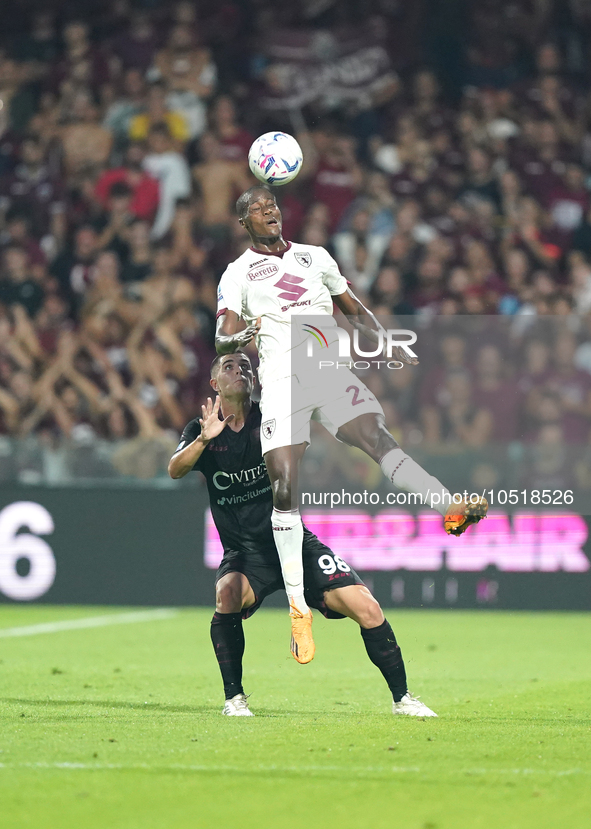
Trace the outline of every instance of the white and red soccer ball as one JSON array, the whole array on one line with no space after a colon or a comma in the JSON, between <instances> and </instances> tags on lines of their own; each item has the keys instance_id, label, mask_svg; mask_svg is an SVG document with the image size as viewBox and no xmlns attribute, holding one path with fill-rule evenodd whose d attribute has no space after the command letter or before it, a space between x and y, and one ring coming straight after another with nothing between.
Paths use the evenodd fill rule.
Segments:
<instances>
[{"instance_id":1,"label":"white and red soccer ball","mask_svg":"<svg viewBox=\"0 0 591 829\"><path fill-rule=\"evenodd\" d=\"M282 185L292 181L299 174L303 160L303 156L301 148L295 138L285 132L269 132L258 137L253 143L249 151L248 161L251 172L260 181L268 185Z\"/></svg>"}]
</instances>

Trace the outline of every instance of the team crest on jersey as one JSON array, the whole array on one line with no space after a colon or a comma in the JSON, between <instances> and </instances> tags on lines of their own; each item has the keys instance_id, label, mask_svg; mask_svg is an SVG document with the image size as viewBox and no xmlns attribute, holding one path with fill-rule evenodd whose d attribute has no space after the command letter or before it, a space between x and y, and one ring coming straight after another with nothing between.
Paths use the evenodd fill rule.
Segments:
<instances>
[{"instance_id":1,"label":"team crest on jersey","mask_svg":"<svg viewBox=\"0 0 591 829\"><path fill-rule=\"evenodd\" d=\"M276 424L276 419L272 419L266 421L262 423L262 428L263 434L268 440L272 437L274 433Z\"/></svg>"},{"instance_id":2,"label":"team crest on jersey","mask_svg":"<svg viewBox=\"0 0 591 829\"><path fill-rule=\"evenodd\" d=\"M307 268L310 267L312 259L310 253L306 252L296 252L295 255L296 261L301 265Z\"/></svg>"},{"instance_id":3,"label":"team crest on jersey","mask_svg":"<svg viewBox=\"0 0 591 829\"><path fill-rule=\"evenodd\" d=\"M266 262L256 267L250 269L247 274L247 279L250 281L258 281L266 279L276 275L279 271L279 267L274 263Z\"/></svg>"}]
</instances>

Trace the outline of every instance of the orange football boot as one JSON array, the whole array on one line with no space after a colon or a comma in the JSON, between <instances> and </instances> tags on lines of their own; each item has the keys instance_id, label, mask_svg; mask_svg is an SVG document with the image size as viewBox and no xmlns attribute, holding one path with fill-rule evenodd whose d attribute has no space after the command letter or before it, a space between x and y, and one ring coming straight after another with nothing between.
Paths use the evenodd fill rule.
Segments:
<instances>
[{"instance_id":1,"label":"orange football boot","mask_svg":"<svg viewBox=\"0 0 591 829\"><path fill-rule=\"evenodd\" d=\"M310 610L304 615L294 604L290 604L290 612L292 632L291 643L291 652L294 657L299 663L304 664L308 663L314 658L315 650L315 646L312 634L312 614Z\"/></svg>"},{"instance_id":2,"label":"orange football boot","mask_svg":"<svg viewBox=\"0 0 591 829\"><path fill-rule=\"evenodd\" d=\"M470 525L477 523L481 520L486 517L488 509L488 501L483 497L479 495L477 503L472 503L468 500L462 499L460 503L452 503L444 519L444 528L447 533L458 536L464 533Z\"/></svg>"}]
</instances>

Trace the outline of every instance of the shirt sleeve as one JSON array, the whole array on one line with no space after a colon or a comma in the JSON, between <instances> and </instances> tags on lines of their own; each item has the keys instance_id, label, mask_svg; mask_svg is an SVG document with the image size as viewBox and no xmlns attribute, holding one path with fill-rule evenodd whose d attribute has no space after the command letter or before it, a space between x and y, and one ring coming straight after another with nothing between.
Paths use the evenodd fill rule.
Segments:
<instances>
[{"instance_id":1,"label":"shirt sleeve","mask_svg":"<svg viewBox=\"0 0 591 829\"><path fill-rule=\"evenodd\" d=\"M240 316L242 316L242 289L240 284L234 274L230 269L226 269L220 280L217 293L217 313L216 317L219 317L229 310L233 311Z\"/></svg>"},{"instance_id":2,"label":"shirt sleeve","mask_svg":"<svg viewBox=\"0 0 591 829\"><path fill-rule=\"evenodd\" d=\"M325 259L325 269L323 275L323 282L333 296L343 294L347 289L347 281L344 276L340 273L339 266L332 256L326 251L324 251Z\"/></svg>"},{"instance_id":3,"label":"shirt sleeve","mask_svg":"<svg viewBox=\"0 0 591 829\"><path fill-rule=\"evenodd\" d=\"M174 453L176 454L184 449L198 437L201 431L201 427L197 418L188 423L184 428L178 445Z\"/></svg>"},{"instance_id":4,"label":"shirt sleeve","mask_svg":"<svg viewBox=\"0 0 591 829\"><path fill-rule=\"evenodd\" d=\"M201 434L201 427L197 418L188 423L183 430L179 443L172 457L184 449L194 441ZM192 469L197 470L201 468L200 463L202 460L204 453L202 453Z\"/></svg>"}]
</instances>

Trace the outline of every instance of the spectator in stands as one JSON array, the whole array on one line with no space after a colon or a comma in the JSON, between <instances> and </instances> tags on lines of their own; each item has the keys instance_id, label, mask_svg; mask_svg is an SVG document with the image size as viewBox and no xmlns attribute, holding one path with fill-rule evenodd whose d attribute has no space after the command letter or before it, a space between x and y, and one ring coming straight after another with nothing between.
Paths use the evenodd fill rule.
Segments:
<instances>
[{"instance_id":1,"label":"spectator in stands","mask_svg":"<svg viewBox=\"0 0 591 829\"><path fill-rule=\"evenodd\" d=\"M24 32L13 42L11 52L13 58L17 61L26 65L28 78L41 79L58 56L59 42L55 22L55 13L51 10L32 11L31 18L31 26L29 30Z\"/></svg>"},{"instance_id":2,"label":"spectator in stands","mask_svg":"<svg viewBox=\"0 0 591 829\"><path fill-rule=\"evenodd\" d=\"M14 208L6 212L5 221L5 231L0 237L0 248L15 245L26 251L31 272L36 279L41 280L45 277L47 258L39 243L31 233L31 224L28 210L21 208Z\"/></svg>"},{"instance_id":3,"label":"spectator in stands","mask_svg":"<svg viewBox=\"0 0 591 829\"><path fill-rule=\"evenodd\" d=\"M168 247L161 245L156 247L154 254L152 273L141 285L142 313L144 320L150 320L167 313L176 306L182 304L194 305L196 298L195 287L190 280L185 277L178 275L173 271L173 263L172 252Z\"/></svg>"},{"instance_id":4,"label":"spectator in stands","mask_svg":"<svg viewBox=\"0 0 591 829\"><path fill-rule=\"evenodd\" d=\"M124 181L114 182L111 187L106 211L93 224L99 233L98 244L99 249L109 249L115 251L121 261L126 261L129 251L128 239L130 226L135 217L131 211L132 190Z\"/></svg>"},{"instance_id":5,"label":"spectator in stands","mask_svg":"<svg viewBox=\"0 0 591 829\"><path fill-rule=\"evenodd\" d=\"M161 43L161 37L149 13L139 9L132 12L128 29L117 35L111 43L111 50L120 62L123 70L134 69L142 75L148 70L152 63L155 54Z\"/></svg>"},{"instance_id":6,"label":"spectator in stands","mask_svg":"<svg viewBox=\"0 0 591 829\"><path fill-rule=\"evenodd\" d=\"M475 406L488 412L491 420L489 439L500 442L510 442L517 434L519 399L519 392L515 381L510 374L511 366L504 362L500 349L495 345L485 345L479 351L476 358L475 373L473 385L473 399Z\"/></svg>"},{"instance_id":7,"label":"spectator in stands","mask_svg":"<svg viewBox=\"0 0 591 829\"><path fill-rule=\"evenodd\" d=\"M207 127L207 113L206 102L213 92L217 77L216 68L208 49L195 47L191 28L182 24L173 27L169 35L167 46L156 55L154 65L169 90L167 98L168 106L182 114L186 122L190 140L199 138Z\"/></svg>"},{"instance_id":8,"label":"spectator in stands","mask_svg":"<svg viewBox=\"0 0 591 829\"><path fill-rule=\"evenodd\" d=\"M193 169L193 175L201 197L201 219L204 230L218 248L225 246L229 240L231 223L235 214L234 204L237 196L249 186L250 182L245 173L244 166L240 161L227 161L222 156L220 143L213 133L207 132L199 142L201 160Z\"/></svg>"},{"instance_id":9,"label":"spectator in stands","mask_svg":"<svg viewBox=\"0 0 591 829\"><path fill-rule=\"evenodd\" d=\"M26 67L11 59L4 50L0 48L0 99L3 103L4 116L8 128L16 133L24 131L35 111L35 98L29 85Z\"/></svg>"},{"instance_id":10,"label":"spectator in stands","mask_svg":"<svg viewBox=\"0 0 591 829\"><path fill-rule=\"evenodd\" d=\"M20 305L26 310L30 317L34 317L37 312L42 306L45 292L42 283L34 277L31 271L29 259L27 252L24 248L16 244L12 243L3 250L2 257L2 268L0 272L0 302L7 306Z\"/></svg>"},{"instance_id":11,"label":"spectator in stands","mask_svg":"<svg viewBox=\"0 0 591 829\"><path fill-rule=\"evenodd\" d=\"M107 208L112 186L117 183L123 183L131 189L132 196L129 207L131 214L137 218L151 222L156 214L159 202L159 186L158 181L147 173L142 167L142 162L145 156L144 145L135 143L129 146L127 150L125 160L122 166L106 170L99 178L96 184L95 193L96 200L100 203L103 208Z\"/></svg>"},{"instance_id":12,"label":"spectator in stands","mask_svg":"<svg viewBox=\"0 0 591 829\"><path fill-rule=\"evenodd\" d=\"M412 315L415 311L414 306L404 298L403 282L399 269L391 265L381 268L369 291L372 307L375 313L382 309L382 313L397 315Z\"/></svg>"},{"instance_id":13,"label":"spectator in stands","mask_svg":"<svg viewBox=\"0 0 591 829\"><path fill-rule=\"evenodd\" d=\"M355 155L355 142L351 137L334 133L328 130L316 130L313 137L316 147L315 168L309 167L309 173L313 173L313 200L326 204L329 211L329 228L331 232L335 231L347 208L352 202L363 183L363 175Z\"/></svg>"},{"instance_id":14,"label":"spectator in stands","mask_svg":"<svg viewBox=\"0 0 591 829\"><path fill-rule=\"evenodd\" d=\"M110 71L106 55L90 41L88 25L83 19L69 21L64 27L62 33L65 48L63 56L55 63L49 78L49 85L52 91L56 93L62 92L65 84L76 83L89 87L93 94L99 96L103 87L110 81Z\"/></svg>"},{"instance_id":15,"label":"spectator in stands","mask_svg":"<svg viewBox=\"0 0 591 829\"><path fill-rule=\"evenodd\" d=\"M79 228L75 233L72 245L66 247L50 266L50 271L57 280L62 297L69 303L72 315L76 317L83 300L85 292L92 281L92 269L98 249L98 236L95 229L90 224Z\"/></svg>"},{"instance_id":16,"label":"spectator in stands","mask_svg":"<svg viewBox=\"0 0 591 829\"><path fill-rule=\"evenodd\" d=\"M153 252L150 237L150 226L146 221L136 218L131 223L128 228L127 241L129 246L128 255L123 265L121 273L121 282L130 283L142 282L151 275L153 268Z\"/></svg>"},{"instance_id":17,"label":"spectator in stands","mask_svg":"<svg viewBox=\"0 0 591 829\"><path fill-rule=\"evenodd\" d=\"M473 448L483 447L490 439L493 426L492 414L473 400L469 374L461 371L454 371L447 377L443 391L444 395L443 401L437 408L425 406L421 411L425 440L429 444L450 443L458 449L463 445Z\"/></svg>"},{"instance_id":18,"label":"spectator in stands","mask_svg":"<svg viewBox=\"0 0 591 829\"><path fill-rule=\"evenodd\" d=\"M205 279L211 245L209 238L198 225L194 202L189 199L182 199L177 202L174 219L170 231L171 242L172 266L176 271L189 277L196 285L202 284Z\"/></svg>"},{"instance_id":19,"label":"spectator in stands","mask_svg":"<svg viewBox=\"0 0 591 829\"><path fill-rule=\"evenodd\" d=\"M155 124L150 129L148 140L148 152L144 158L143 165L146 172L159 182L159 205L151 233L153 239L161 239L168 231L172 223L177 199L189 197L191 190L191 182L190 171L184 156L175 150L168 127L163 124Z\"/></svg>"},{"instance_id":20,"label":"spectator in stands","mask_svg":"<svg viewBox=\"0 0 591 829\"><path fill-rule=\"evenodd\" d=\"M65 189L62 182L57 177L52 175L48 167L44 162L44 151L40 140L33 135L26 135L20 145L20 161L11 173L0 179L0 196L4 209L14 208L30 216L32 232L40 239L50 234L61 241L65 236Z\"/></svg>"},{"instance_id":21,"label":"spectator in stands","mask_svg":"<svg viewBox=\"0 0 591 829\"><path fill-rule=\"evenodd\" d=\"M562 422L566 441L574 443L582 443L588 440L591 423L591 376L585 372L575 367L574 359L576 348L576 341L572 333L565 330L558 335L554 346L553 357L554 365L548 376L545 386L549 392L558 396L563 414Z\"/></svg>"},{"instance_id":22,"label":"spectator in stands","mask_svg":"<svg viewBox=\"0 0 591 829\"><path fill-rule=\"evenodd\" d=\"M147 95L147 103L145 112L136 116L131 119L129 130L129 138L133 141L143 141L147 139L153 127L166 127L171 138L178 148L182 148L190 136L186 118L181 112L170 109L167 103L167 86L162 80L151 83Z\"/></svg>"},{"instance_id":23,"label":"spectator in stands","mask_svg":"<svg viewBox=\"0 0 591 829\"><path fill-rule=\"evenodd\" d=\"M213 103L210 112L210 127L220 144L220 154L223 160L246 163L249 149L255 138L248 130L241 126L237 118L236 107L232 98L227 95L219 95Z\"/></svg>"},{"instance_id":24,"label":"spectator in stands","mask_svg":"<svg viewBox=\"0 0 591 829\"><path fill-rule=\"evenodd\" d=\"M69 176L75 176L89 169L98 170L105 165L109 157L113 142L112 134L101 125L99 109L92 100L88 91L79 91L74 98L71 123L62 128L62 143L64 154L64 163L66 171Z\"/></svg>"},{"instance_id":25,"label":"spectator in stands","mask_svg":"<svg viewBox=\"0 0 591 829\"><path fill-rule=\"evenodd\" d=\"M560 186L548 193L545 208L549 213L552 221L552 228L559 238L561 249L566 250L570 243L574 232L581 224L590 206L590 198L589 191L585 185L585 174L583 169L579 164L569 163L566 167Z\"/></svg>"},{"instance_id":26,"label":"spectator in stands","mask_svg":"<svg viewBox=\"0 0 591 829\"><path fill-rule=\"evenodd\" d=\"M122 146L129 134L132 120L144 110L146 103L146 86L144 76L137 68L130 68L125 71L121 87L121 94L114 93L115 98L105 112L103 126L113 133L116 147Z\"/></svg>"},{"instance_id":27,"label":"spectator in stands","mask_svg":"<svg viewBox=\"0 0 591 829\"><path fill-rule=\"evenodd\" d=\"M353 284L354 288L365 294L375 279L378 271L379 265L389 241L390 234L371 233L371 222L372 218L368 210L360 208L352 216L346 229L334 235L333 242L335 253L343 274Z\"/></svg>"}]
</instances>

